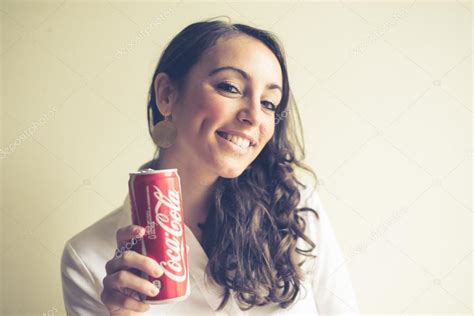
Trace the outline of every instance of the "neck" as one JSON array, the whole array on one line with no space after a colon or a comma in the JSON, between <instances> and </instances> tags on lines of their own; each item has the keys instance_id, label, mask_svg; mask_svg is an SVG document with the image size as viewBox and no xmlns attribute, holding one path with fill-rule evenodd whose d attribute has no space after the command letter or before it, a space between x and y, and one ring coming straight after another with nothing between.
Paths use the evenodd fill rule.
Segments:
<instances>
[{"instance_id":1,"label":"neck","mask_svg":"<svg viewBox=\"0 0 474 316\"><path fill-rule=\"evenodd\" d=\"M193 166L189 157L190 156L173 154L172 147L160 150L159 158L153 164L153 169L166 169L177 168L180 177L185 223L191 230L197 239L201 242L201 232L197 225L200 223L204 223L208 214L212 196L213 187L219 176L208 173L204 168Z\"/></svg>"}]
</instances>

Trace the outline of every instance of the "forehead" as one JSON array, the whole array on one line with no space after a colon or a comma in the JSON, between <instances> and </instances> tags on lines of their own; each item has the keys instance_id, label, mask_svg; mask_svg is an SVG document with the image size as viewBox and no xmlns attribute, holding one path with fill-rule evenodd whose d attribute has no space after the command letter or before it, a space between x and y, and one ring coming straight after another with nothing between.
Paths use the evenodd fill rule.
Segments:
<instances>
[{"instance_id":1,"label":"forehead","mask_svg":"<svg viewBox=\"0 0 474 316\"><path fill-rule=\"evenodd\" d=\"M260 81L264 84L269 83L275 83L282 86L282 74L280 64L278 60L271 50L264 44L258 40L252 37L244 35L239 35L228 38L220 38L213 47L206 50L201 57L201 70L208 73L212 70L218 67L231 66L241 69L248 73L253 80Z\"/></svg>"}]
</instances>

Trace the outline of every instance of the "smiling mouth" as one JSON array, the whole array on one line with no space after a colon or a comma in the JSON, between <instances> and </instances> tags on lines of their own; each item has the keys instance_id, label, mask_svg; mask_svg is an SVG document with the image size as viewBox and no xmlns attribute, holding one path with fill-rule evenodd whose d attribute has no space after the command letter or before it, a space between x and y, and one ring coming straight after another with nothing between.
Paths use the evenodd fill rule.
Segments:
<instances>
[{"instance_id":1,"label":"smiling mouth","mask_svg":"<svg viewBox=\"0 0 474 316\"><path fill-rule=\"evenodd\" d=\"M226 133L221 131L217 131L218 136L240 147L241 148L246 149L253 146L248 139L243 138L238 136L232 135Z\"/></svg>"}]
</instances>

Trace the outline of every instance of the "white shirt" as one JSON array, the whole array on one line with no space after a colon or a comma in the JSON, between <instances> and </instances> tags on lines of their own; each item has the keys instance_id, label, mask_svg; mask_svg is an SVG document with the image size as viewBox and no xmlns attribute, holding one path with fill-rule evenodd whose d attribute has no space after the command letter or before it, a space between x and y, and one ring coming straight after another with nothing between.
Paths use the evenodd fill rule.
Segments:
<instances>
[{"instance_id":1,"label":"white shirt","mask_svg":"<svg viewBox=\"0 0 474 316\"><path fill-rule=\"evenodd\" d=\"M303 282L306 291L302 288L296 301L285 310L276 305L272 306L254 307L248 311L241 311L232 295L223 311L215 312L221 301L223 288L205 282L204 273L208 257L190 229L186 226L186 238L189 248L188 259L189 263L191 294L185 301L166 304L152 305L145 315L360 315L350 276L340 247L327 214L323 208L316 190L309 186L301 192L300 206L304 205L312 208L318 212L319 219L310 212L302 212L307 224L306 233L317 246L312 253L318 255L316 259L308 258L303 267L306 276ZM105 265L114 255L117 247L115 237L117 229L131 224L131 212L129 195L122 206L67 241L62 256L61 269L64 303L68 315L110 315L100 299L103 288L102 280L106 276ZM298 247L304 249L308 248L307 244L299 240Z\"/></svg>"}]
</instances>

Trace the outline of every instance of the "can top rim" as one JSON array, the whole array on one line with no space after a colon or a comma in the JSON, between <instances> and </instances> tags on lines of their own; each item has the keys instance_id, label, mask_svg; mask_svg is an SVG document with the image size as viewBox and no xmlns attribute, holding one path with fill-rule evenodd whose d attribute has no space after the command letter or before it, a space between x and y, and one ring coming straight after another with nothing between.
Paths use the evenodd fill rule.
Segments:
<instances>
[{"instance_id":1,"label":"can top rim","mask_svg":"<svg viewBox=\"0 0 474 316\"><path fill-rule=\"evenodd\" d=\"M141 175L148 174L163 173L176 172L177 170L176 168L170 169L163 169L157 170L149 168L141 170L140 170L136 172L132 172L128 174L131 175Z\"/></svg>"}]
</instances>

